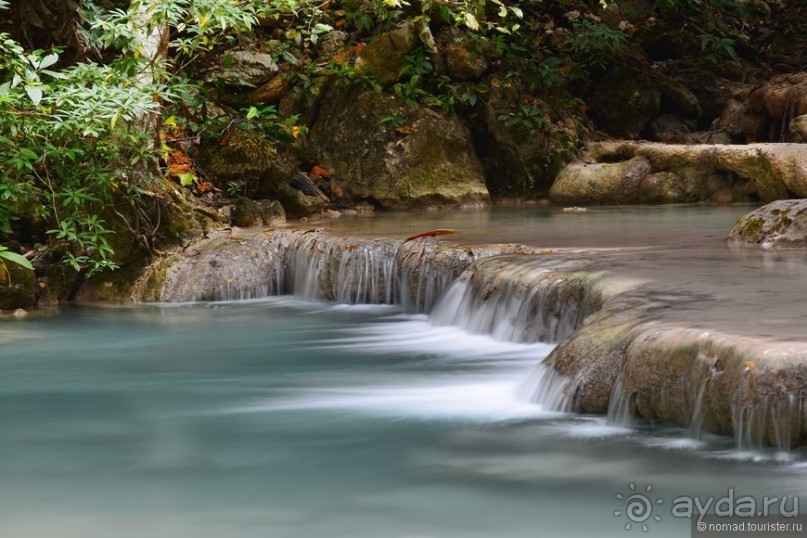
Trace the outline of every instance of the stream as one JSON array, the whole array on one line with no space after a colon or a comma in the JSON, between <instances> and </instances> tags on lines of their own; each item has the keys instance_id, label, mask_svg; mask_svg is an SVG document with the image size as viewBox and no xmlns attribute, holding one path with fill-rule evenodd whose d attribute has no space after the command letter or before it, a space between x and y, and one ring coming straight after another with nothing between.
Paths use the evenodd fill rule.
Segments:
<instances>
[{"instance_id":1,"label":"stream","mask_svg":"<svg viewBox=\"0 0 807 538\"><path fill-rule=\"evenodd\" d=\"M469 331L399 306L326 303L286 295L255 300L104 307L66 307L0 323L0 537L236 537L475 538L490 537L689 536L690 520L671 513L673 500L680 497L773 496L807 501L807 452L738 449L733 438L707 435L694 439L689 430L647 420L629 428L608 425L606 417L553 412L529 401L531 374L552 349L552 343L521 343ZM354 236L389 235L400 238L434 228L456 228L459 243L518 242L549 249L566 247L614 272L674 290L686 289L704 300L670 317L779 341L802 339L807 266L804 252L768 252L728 247L722 240L734 221L747 207L598 208L570 215L555 209L528 207L344 219L328 223L333 232ZM640 521L626 517L624 499L636 490L657 501L649 517ZM433 313L445 311L450 297L438 298Z\"/></svg>"}]
</instances>

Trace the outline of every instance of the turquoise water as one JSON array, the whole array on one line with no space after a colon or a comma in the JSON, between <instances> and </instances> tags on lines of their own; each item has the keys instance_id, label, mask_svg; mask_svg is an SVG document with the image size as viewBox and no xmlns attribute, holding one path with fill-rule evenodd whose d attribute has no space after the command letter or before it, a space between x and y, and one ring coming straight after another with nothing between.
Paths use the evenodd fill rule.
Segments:
<instances>
[{"instance_id":1,"label":"turquoise water","mask_svg":"<svg viewBox=\"0 0 807 538\"><path fill-rule=\"evenodd\" d=\"M607 427L603 418L552 414L519 398L519 387L551 348L547 345L515 345L428 324L426 317L407 315L392 307L317 305L281 297L263 302L103 308L70 308L0 325L0 536L10 537L404 537L665 536L689 536L689 520L671 517L669 504L676 495L725 495L729 487L739 495L807 495L807 461L803 454L737 453L731 439L690 440L684 430L648 424L635 431ZM614 495L629 492L630 482L663 499L646 535L636 526L625 532L624 503Z\"/></svg>"}]
</instances>

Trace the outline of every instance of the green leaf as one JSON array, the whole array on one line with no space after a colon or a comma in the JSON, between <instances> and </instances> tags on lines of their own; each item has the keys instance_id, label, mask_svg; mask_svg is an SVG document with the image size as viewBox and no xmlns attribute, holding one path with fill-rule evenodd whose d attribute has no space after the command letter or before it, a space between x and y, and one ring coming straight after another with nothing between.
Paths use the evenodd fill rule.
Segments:
<instances>
[{"instance_id":1,"label":"green leaf","mask_svg":"<svg viewBox=\"0 0 807 538\"><path fill-rule=\"evenodd\" d=\"M53 53L44 57L39 63L38 69L44 69L49 67L57 63L59 58L58 54Z\"/></svg>"},{"instance_id":2,"label":"green leaf","mask_svg":"<svg viewBox=\"0 0 807 538\"><path fill-rule=\"evenodd\" d=\"M3 250L5 251L0 251L0 257L8 261L30 270L35 270L30 262L30 261L21 255L7 250Z\"/></svg>"},{"instance_id":3,"label":"green leaf","mask_svg":"<svg viewBox=\"0 0 807 538\"><path fill-rule=\"evenodd\" d=\"M478 22L474 15L470 13L465 13L465 25L470 29L474 31L478 31L480 27Z\"/></svg>"},{"instance_id":4,"label":"green leaf","mask_svg":"<svg viewBox=\"0 0 807 538\"><path fill-rule=\"evenodd\" d=\"M256 107L252 106L248 111L247 116L246 114L246 119L252 119L258 115L259 113L258 109Z\"/></svg>"},{"instance_id":5,"label":"green leaf","mask_svg":"<svg viewBox=\"0 0 807 538\"><path fill-rule=\"evenodd\" d=\"M50 76L57 79L63 80L67 80L69 77L65 74L61 72L49 70L44 68L41 72Z\"/></svg>"},{"instance_id":6,"label":"green leaf","mask_svg":"<svg viewBox=\"0 0 807 538\"><path fill-rule=\"evenodd\" d=\"M43 95L41 88L37 86L26 86L25 89L26 92L36 107L38 106L42 99Z\"/></svg>"},{"instance_id":7,"label":"green leaf","mask_svg":"<svg viewBox=\"0 0 807 538\"><path fill-rule=\"evenodd\" d=\"M180 184L184 187L188 187L192 185L196 179L194 173L182 173L177 175L180 181Z\"/></svg>"}]
</instances>

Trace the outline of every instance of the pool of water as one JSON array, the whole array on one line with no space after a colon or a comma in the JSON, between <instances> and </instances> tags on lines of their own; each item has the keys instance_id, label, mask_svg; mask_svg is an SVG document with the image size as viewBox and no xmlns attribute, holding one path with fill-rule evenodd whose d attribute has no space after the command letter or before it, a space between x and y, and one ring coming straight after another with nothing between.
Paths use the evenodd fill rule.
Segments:
<instances>
[{"instance_id":1,"label":"pool of water","mask_svg":"<svg viewBox=\"0 0 807 538\"><path fill-rule=\"evenodd\" d=\"M430 325L426 317L406 314L394 307L321 305L284 297L257 302L100 308L75 307L0 324L0 537L257 537L434 538L627 536L624 498L635 490L664 502L652 506L661 520L646 519L650 536L689 536L689 520L671 516L671 502L678 496L740 496L807 495L807 460L802 453L737 453L733 440L713 437L693 441L684 430L648 423L632 431L606 426L604 418L550 413L521 399L519 388L552 346L507 343ZM642 532L634 521L631 533Z\"/></svg>"},{"instance_id":2,"label":"pool of water","mask_svg":"<svg viewBox=\"0 0 807 538\"><path fill-rule=\"evenodd\" d=\"M619 276L644 282L655 292L688 295L692 300L664 316L687 326L771 340L806 342L807 308L802 298L807 296L807 249L762 249L756 246L727 245L726 238L738 217L752 210L751 206L712 206L708 205L662 206L589 207L583 212L568 212L559 207L530 205L427 213L380 213L371 216L328 220L323 224L336 233L365 236L383 235L403 238L434 229L450 229L457 232L451 236L442 236L440 240L472 245L480 243L521 243L548 250L571 248L579 253L566 255L581 258L595 268L607 270Z\"/></svg>"}]
</instances>

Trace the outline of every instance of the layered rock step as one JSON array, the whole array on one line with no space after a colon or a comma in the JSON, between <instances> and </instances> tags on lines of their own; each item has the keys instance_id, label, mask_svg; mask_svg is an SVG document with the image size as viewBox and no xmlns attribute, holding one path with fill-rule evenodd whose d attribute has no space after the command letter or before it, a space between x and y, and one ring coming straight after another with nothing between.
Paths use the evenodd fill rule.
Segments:
<instances>
[{"instance_id":1,"label":"layered rock step","mask_svg":"<svg viewBox=\"0 0 807 538\"><path fill-rule=\"evenodd\" d=\"M388 239L360 239L333 235L320 230L268 230L245 235L222 234L210 237L153 265L134 291L133 299L151 301L181 301L250 299L290 293L302 299L354 303L399 304L412 311L429 313L432 324L458 326L468 331L517 342L560 342L521 392L540 405L561 411L606 414L622 424L638 419L655 419L692 429L693 435L709 432L734 436L739 447L770 445L785 449L807 443L807 341L735 334L723 328L700 327L692 318L670 315L684 312L705 299L700 294L684 290L672 291L653 281L627 278L590 253L579 251L543 251L521 245L462 246L424 238L408 241Z\"/></svg>"},{"instance_id":2,"label":"layered rock step","mask_svg":"<svg viewBox=\"0 0 807 538\"><path fill-rule=\"evenodd\" d=\"M692 203L707 201L721 203L765 202L796 197L807 197L807 144L786 143L766 143L743 145L682 145L624 141L589 143L583 161L569 165L560 172L550 191L550 198L557 203L570 204Z\"/></svg>"}]
</instances>

